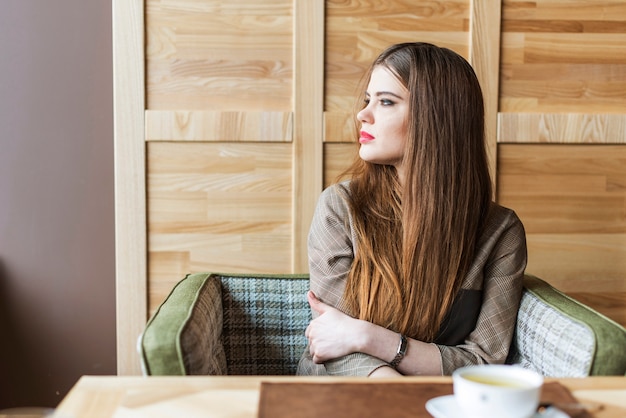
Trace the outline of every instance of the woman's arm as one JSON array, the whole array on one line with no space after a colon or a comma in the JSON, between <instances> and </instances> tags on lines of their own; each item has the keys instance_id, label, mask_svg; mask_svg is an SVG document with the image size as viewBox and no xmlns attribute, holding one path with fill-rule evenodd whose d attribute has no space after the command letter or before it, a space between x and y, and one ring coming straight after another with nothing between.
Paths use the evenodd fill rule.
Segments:
<instances>
[{"instance_id":1,"label":"woman's arm","mask_svg":"<svg viewBox=\"0 0 626 418\"><path fill-rule=\"evenodd\" d=\"M311 307L319 316L309 324L305 333L309 341L309 350L314 362L321 363L357 352L369 355L390 363L396 356L400 340L400 335L393 331L366 321L355 319L328 305L316 298L312 291L307 296ZM390 367L378 366L369 376L395 375L399 373L407 375L441 375L441 355L437 346L409 338L405 356L397 366L398 373Z\"/></svg>"},{"instance_id":2,"label":"woman's arm","mask_svg":"<svg viewBox=\"0 0 626 418\"><path fill-rule=\"evenodd\" d=\"M347 276L354 258L354 235L351 227L350 214L345 198L347 192L347 183L332 185L321 194L311 225L308 241L310 288L325 305L335 308L339 314L346 308L342 306L342 298ZM319 357L314 361L307 346L298 368L298 374L320 374L360 376L369 376L375 371L388 365L385 360L362 352L344 349L341 356L335 355ZM312 308L312 316L315 321L320 314ZM341 340L336 336L328 345ZM323 364L323 369L316 365Z\"/></svg>"}]
</instances>

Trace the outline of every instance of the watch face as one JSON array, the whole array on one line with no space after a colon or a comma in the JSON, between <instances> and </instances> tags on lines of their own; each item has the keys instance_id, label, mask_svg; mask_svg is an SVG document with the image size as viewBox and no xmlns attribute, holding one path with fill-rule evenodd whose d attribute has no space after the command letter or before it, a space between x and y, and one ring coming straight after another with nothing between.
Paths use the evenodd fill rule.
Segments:
<instances>
[{"instance_id":1,"label":"watch face","mask_svg":"<svg viewBox=\"0 0 626 418\"><path fill-rule=\"evenodd\" d=\"M405 355L408 343L407 338L403 335L401 335L401 339L400 344L398 350L398 354L402 355L403 356Z\"/></svg>"}]
</instances>

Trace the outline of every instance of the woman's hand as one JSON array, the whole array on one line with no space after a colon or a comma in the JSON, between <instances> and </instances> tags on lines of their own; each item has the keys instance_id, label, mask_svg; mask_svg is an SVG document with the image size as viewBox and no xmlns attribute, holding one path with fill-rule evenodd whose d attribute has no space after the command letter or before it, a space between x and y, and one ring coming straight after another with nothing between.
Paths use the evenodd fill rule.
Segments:
<instances>
[{"instance_id":1,"label":"woman's hand","mask_svg":"<svg viewBox=\"0 0 626 418\"><path fill-rule=\"evenodd\" d=\"M311 321L306 329L305 334L309 342L309 350L313 360L316 363L320 363L350 354L359 350L358 339L360 335L359 331L360 321L345 314L337 309L326 304L319 300L311 290L307 294L307 298L312 310L319 314L317 318Z\"/></svg>"}]
</instances>

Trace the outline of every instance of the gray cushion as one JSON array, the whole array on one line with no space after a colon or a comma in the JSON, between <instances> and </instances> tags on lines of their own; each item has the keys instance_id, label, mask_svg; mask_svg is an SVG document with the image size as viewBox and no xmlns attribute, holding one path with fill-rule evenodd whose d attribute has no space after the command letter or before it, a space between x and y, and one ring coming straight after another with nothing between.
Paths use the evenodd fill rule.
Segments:
<instances>
[{"instance_id":1,"label":"gray cushion","mask_svg":"<svg viewBox=\"0 0 626 418\"><path fill-rule=\"evenodd\" d=\"M536 370L545 376L558 377L580 377L592 375L624 375L626 371L626 329L603 315L560 292L539 278L527 274L524 280L524 290L520 307L511 357L511 362Z\"/></svg>"}]
</instances>

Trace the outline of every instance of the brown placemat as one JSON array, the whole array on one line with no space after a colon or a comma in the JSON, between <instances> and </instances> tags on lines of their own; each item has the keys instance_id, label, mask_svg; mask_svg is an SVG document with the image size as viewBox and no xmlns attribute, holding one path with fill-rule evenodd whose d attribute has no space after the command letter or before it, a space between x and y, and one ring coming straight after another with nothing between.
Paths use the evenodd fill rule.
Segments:
<instances>
[{"instance_id":1,"label":"brown placemat","mask_svg":"<svg viewBox=\"0 0 626 418\"><path fill-rule=\"evenodd\" d=\"M265 418L348 418L387 417L402 418L431 418L424 405L431 398L453 394L452 383L418 383L414 382L400 383L391 383L366 381L362 383L358 382L340 382L336 383L302 382L295 383L281 382L262 382L261 386L258 418ZM567 388L556 381L543 384L541 403L569 403L577 401ZM585 413L577 416L589 418L592 416Z\"/></svg>"}]
</instances>

